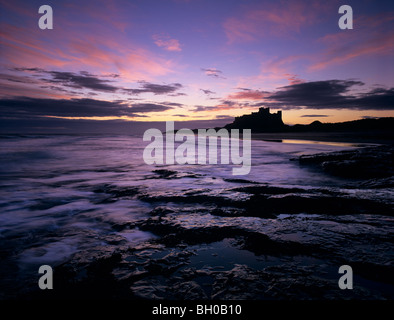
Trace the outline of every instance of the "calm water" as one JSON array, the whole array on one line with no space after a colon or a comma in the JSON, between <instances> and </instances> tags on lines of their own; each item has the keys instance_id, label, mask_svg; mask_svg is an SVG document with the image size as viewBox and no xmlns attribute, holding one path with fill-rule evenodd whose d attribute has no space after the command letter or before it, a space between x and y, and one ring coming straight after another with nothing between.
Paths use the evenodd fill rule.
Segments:
<instances>
[{"instance_id":1,"label":"calm water","mask_svg":"<svg viewBox=\"0 0 394 320\"><path fill-rule=\"evenodd\" d=\"M305 189L307 193L315 189L339 192L344 196L387 202L393 197L391 189L367 190L347 187L348 181L326 175L317 169L302 167L297 162L289 160L303 154L352 149L350 145L284 141L285 143L259 141L252 141L252 169L248 176L231 176L232 165L146 165L142 160L143 149L148 144L139 137L121 136L2 136L0 143L0 277L0 298L36 284L38 265L47 264L55 267L72 260L75 255L104 246L113 247L112 239L122 240L122 244L134 248L144 245L148 248L163 235L146 228L133 227L123 228L115 227L126 223L130 226L137 225L151 217L151 212L158 208L171 209L172 213L163 217L167 222L180 228L201 230L206 227L233 227L266 235L274 240L325 246L330 250L336 249L335 257L347 258L357 263L365 262L392 267L393 251L391 247L393 221L391 217L376 215L329 216L324 214L280 214L273 218L253 217L241 214L224 216L213 214L212 207L217 205L178 200L193 195L238 201L247 199L251 195L236 189L240 187L261 185L272 187ZM284 262L281 258L263 259L252 250L242 248L227 236L223 240L191 245L186 249L193 253L186 261L187 266L200 269L207 265L224 274L241 265L257 271L280 264L286 274ZM292 263L306 267L322 265L328 282L333 277L334 264L313 255L290 259L286 266ZM376 295L380 298L392 295L392 286L386 283L381 284L366 277L365 273L359 277L361 283L373 292L368 297ZM145 259L155 259L155 255L173 250L162 246ZM207 282L202 288L208 296L215 290ZM141 297L156 297L148 294L140 294ZM185 267L179 267L176 272L183 272ZM224 295L218 298L238 298ZM259 298L257 294L248 298Z\"/></svg>"}]
</instances>

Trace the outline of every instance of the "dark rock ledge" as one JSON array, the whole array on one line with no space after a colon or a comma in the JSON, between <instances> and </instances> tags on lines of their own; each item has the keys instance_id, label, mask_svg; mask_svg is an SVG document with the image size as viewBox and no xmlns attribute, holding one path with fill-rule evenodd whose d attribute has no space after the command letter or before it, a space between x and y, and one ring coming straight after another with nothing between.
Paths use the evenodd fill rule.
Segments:
<instances>
[{"instance_id":1,"label":"dark rock ledge","mask_svg":"<svg viewBox=\"0 0 394 320\"><path fill-rule=\"evenodd\" d=\"M301 157L290 160L297 161L302 165L313 165L322 168L325 172L339 177L359 179L372 179L389 178L394 175L393 159L394 159L393 153L394 149L394 145L383 145L380 146L360 148L355 150L347 150L343 151L300 156Z\"/></svg>"}]
</instances>

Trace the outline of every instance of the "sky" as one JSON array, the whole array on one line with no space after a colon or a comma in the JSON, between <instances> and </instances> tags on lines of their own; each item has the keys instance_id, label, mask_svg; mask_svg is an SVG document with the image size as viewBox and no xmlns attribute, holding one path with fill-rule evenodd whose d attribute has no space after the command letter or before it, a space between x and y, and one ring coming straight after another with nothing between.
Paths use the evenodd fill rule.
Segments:
<instances>
[{"instance_id":1,"label":"sky","mask_svg":"<svg viewBox=\"0 0 394 320\"><path fill-rule=\"evenodd\" d=\"M283 110L283 121L287 124L305 124L318 120L322 122L338 122L365 118L394 116L394 1L302 1L228 0L136 0L54 1L44 2L53 8L53 29L40 30L38 23L41 15L37 12L43 1L0 1L0 124L3 131L27 128L44 131L49 128L56 132L83 127L111 127L138 128L145 124L154 128L154 122L175 121L187 127L219 126L232 122L234 117L257 111L261 107L270 107L272 112ZM342 4L351 5L353 12L353 29L340 30L338 21L342 15L337 12Z\"/></svg>"}]
</instances>

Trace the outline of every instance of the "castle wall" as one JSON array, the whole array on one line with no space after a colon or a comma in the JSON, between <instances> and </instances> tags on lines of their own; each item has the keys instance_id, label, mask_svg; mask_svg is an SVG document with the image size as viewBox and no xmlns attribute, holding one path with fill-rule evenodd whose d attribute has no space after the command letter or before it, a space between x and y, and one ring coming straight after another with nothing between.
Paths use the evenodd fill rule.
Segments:
<instances>
[{"instance_id":1,"label":"castle wall","mask_svg":"<svg viewBox=\"0 0 394 320\"><path fill-rule=\"evenodd\" d=\"M268 131L274 131L281 130L285 126L282 120L282 112L280 111L271 114L269 108L261 107L258 112L254 112L250 114L241 116L240 117L236 117L233 123L226 126L226 128L251 129L258 132Z\"/></svg>"}]
</instances>

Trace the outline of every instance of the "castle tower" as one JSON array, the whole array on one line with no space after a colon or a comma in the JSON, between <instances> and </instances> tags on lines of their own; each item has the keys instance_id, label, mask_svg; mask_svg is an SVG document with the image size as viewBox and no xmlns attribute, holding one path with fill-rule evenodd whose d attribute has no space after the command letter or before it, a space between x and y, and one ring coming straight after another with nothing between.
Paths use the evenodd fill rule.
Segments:
<instances>
[{"instance_id":1,"label":"castle tower","mask_svg":"<svg viewBox=\"0 0 394 320\"><path fill-rule=\"evenodd\" d=\"M270 113L270 108L267 108L261 107L260 106L259 111L258 113L260 114L269 115Z\"/></svg>"},{"instance_id":2,"label":"castle tower","mask_svg":"<svg viewBox=\"0 0 394 320\"><path fill-rule=\"evenodd\" d=\"M286 127L282 120L282 112L278 111L275 113L270 113L270 108L260 107L258 112L254 112L251 114L241 116L235 118L234 122L225 126L225 128L230 129L232 128L237 129L251 129L255 132L277 132L282 130Z\"/></svg>"}]
</instances>

